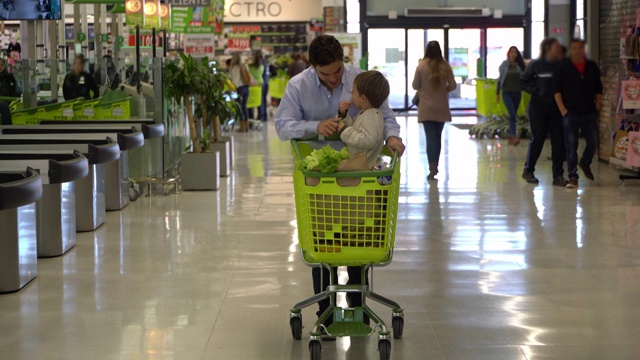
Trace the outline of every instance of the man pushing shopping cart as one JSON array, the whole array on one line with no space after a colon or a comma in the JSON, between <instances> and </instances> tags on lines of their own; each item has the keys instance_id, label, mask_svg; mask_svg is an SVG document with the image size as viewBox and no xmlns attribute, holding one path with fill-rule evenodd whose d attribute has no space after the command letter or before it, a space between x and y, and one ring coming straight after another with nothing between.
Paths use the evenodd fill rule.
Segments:
<instances>
[{"instance_id":1,"label":"man pushing shopping cart","mask_svg":"<svg viewBox=\"0 0 640 360\"><path fill-rule=\"evenodd\" d=\"M401 337L404 323L401 309L398 304L370 291L367 273L370 267L385 265L391 261L395 232L400 175L399 170L399 159L405 148L399 136L400 127L386 101L388 94L388 83L376 72L365 72L344 63L342 46L333 36L321 35L314 39L309 48L309 57L312 67L292 79L287 87L276 116L276 129L281 140L291 140L296 166L294 181L299 238L303 260L313 266L312 272L315 296L296 305L292 308L290 321L293 338L300 339L302 331L301 309L315 303L319 304L318 319L310 337L309 347L312 360L319 360L321 355L321 340L333 339L337 336L363 336L378 330L380 359L390 359L390 333L385 324L366 304L367 297L393 309L393 334L396 339ZM315 149L327 144L339 149L345 145L341 142L303 142L294 139L331 138L336 135L347 142L349 153L362 150L363 159L357 171L323 173L301 165ZM346 285L337 285L337 266L347 266L349 279ZM343 309L335 305L336 292L346 292L349 308ZM383 152L390 156L386 166L376 171L370 170ZM386 139L386 149L381 145ZM369 327L372 320L375 327Z\"/></svg>"}]
</instances>

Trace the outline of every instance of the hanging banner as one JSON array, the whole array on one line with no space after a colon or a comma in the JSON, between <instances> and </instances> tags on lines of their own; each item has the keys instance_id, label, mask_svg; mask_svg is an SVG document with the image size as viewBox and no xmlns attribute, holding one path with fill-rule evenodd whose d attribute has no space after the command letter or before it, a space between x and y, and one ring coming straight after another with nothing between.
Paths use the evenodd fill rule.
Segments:
<instances>
[{"instance_id":1,"label":"hanging banner","mask_svg":"<svg viewBox=\"0 0 640 360\"><path fill-rule=\"evenodd\" d=\"M131 26L144 26L144 0L127 0L125 4L125 19L126 25Z\"/></svg>"},{"instance_id":2,"label":"hanging banner","mask_svg":"<svg viewBox=\"0 0 640 360\"><path fill-rule=\"evenodd\" d=\"M211 5L211 0L170 0L171 5L174 7L207 7Z\"/></svg>"},{"instance_id":3,"label":"hanging banner","mask_svg":"<svg viewBox=\"0 0 640 360\"><path fill-rule=\"evenodd\" d=\"M351 33L326 33L327 35L331 35L335 37L341 44L344 51L345 61L347 63L355 66L359 66L362 55L362 39L360 33L355 34Z\"/></svg>"},{"instance_id":4,"label":"hanging banner","mask_svg":"<svg viewBox=\"0 0 640 360\"><path fill-rule=\"evenodd\" d=\"M211 36L207 34L186 34L184 37L184 50L185 54L190 54L194 56L200 57L209 56L214 56L215 50L215 37Z\"/></svg>"},{"instance_id":5,"label":"hanging banner","mask_svg":"<svg viewBox=\"0 0 640 360\"><path fill-rule=\"evenodd\" d=\"M623 109L640 109L640 80L626 80L622 82L622 89Z\"/></svg>"},{"instance_id":6,"label":"hanging banner","mask_svg":"<svg viewBox=\"0 0 640 360\"><path fill-rule=\"evenodd\" d=\"M171 13L171 18L172 22L170 31L174 33L197 34L201 33L210 34L218 34L222 33L224 17L224 0L210 0L210 6L206 7L173 7Z\"/></svg>"},{"instance_id":7,"label":"hanging banner","mask_svg":"<svg viewBox=\"0 0 640 360\"><path fill-rule=\"evenodd\" d=\"M323 13L322 0L226 0L224 5L225 9L225 21L230 22L242 23L249 22L293 22L308 21L309 19L322 17Z\"/></svg>"},{"instance_id":8,"label":"hanging banner","mask_svg":"<svg viewBox=\"0 0 640 360\"><path fill-rule=\"evenodd\" d=\"M160 22L159 29L165 30L169 30L171 27L171 5L165 3L161 3L160 6Z\"/></svg>"},{"instance_id":9,"label":"hanging banner","mask_svg":"<svg viewBox=\"0 0 640 360\"><path fill-rule=\"evenodd\" d=\"M144 0L144 28L159 28L160 22L159 0Z\"/></svg>"}]
</instances>

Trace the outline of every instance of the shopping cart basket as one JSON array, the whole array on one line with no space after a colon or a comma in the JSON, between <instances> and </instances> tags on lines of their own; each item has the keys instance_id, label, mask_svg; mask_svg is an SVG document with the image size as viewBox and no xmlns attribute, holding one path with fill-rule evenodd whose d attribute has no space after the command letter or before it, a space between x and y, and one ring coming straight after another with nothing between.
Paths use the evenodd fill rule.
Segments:
<instances>
[{"instance_id":1,"label":"shopping cart basket","mask_svg":"<svg viewBox=\"0 0 640 360\"><path fill-rule=\"evenodd\" d=\"M294 185L299 243L303 261L309 266L328 268L331 274L337 266L361 266L363 280L367 269L371 269L371 285L335 285L333 276L329 276L329 286L322 292L295 305L291 310L290 323L293 339L300 340L302 333L302 309L326 299L330 299L330 306L318 319L310 335L309 349L312 360L319 360L321 356L320 335L327 334L337 336L367 336L378 330L378 347L381 360L389 360L391 351L390 332L383 321L366 304L366 298L391 308L393 336L396 340L402 337L404 324L403 311L397 303L373 292L373 267L386 266L391 262L395 237L400 177L400 159L394 154L388 171L340 172L329 174L296 170L294 174ZM354 292L362 294L362 307L342 308L336 305L335 293ZM301 161L314 150L308 143L292 140L292 147L295 163ZM360 179L358 186L339 186L343 178ZM364 315L368 316L374 324L373 328L364 323ZM326 328L324 324L331 316L334 322ZM392 179L388 185L378 179L388 179ZM307 178L315 178L312 182Z\"/></svg>"}]
</instances>

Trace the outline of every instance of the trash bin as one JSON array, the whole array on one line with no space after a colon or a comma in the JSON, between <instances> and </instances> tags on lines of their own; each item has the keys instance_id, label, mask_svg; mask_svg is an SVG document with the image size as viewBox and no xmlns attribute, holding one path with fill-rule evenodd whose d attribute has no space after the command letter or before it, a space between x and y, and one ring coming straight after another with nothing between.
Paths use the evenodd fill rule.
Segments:
<instances>
[{"instance_id":1,"label":"trash bin","mask_svg":"<svg viewBox=\"0 0 640 360\"><path fill-rule=\"evenodd\" d=\"M0 293L14 292L19 290L36 277L37 273L37 249L36 202L42 195L42 185L40 176L34 169L25 169L25 171L17 172L0 172L0 228L2 232L0 239Z\"/></svg>"},{"instance_id":2,"label":"trash bin","mask_svg":"<svg viewBox=\"0 0 640 360\"><path fill-rule=\"evenodd\" d=\"M129 193L130 182L129 178L128 151L144 146L144 137L142 132L134 128L130 127L122 126L118 129L112 128L104 128L94 125L77 125L71 122L67 125L53 125L19 126L4 127L0 128L1 136L24 135L46 135L48 138L53 139L59 136L70 137L100 134L100 136L106 136L117 139L121 153L118 161L105 164L105 202L107 211L115 211L120 210L130 203Z\"/></svg>"},{"instance_id":3,"label":"trash bin","mask_svg":"<svg viewBox=\"0 0 640 360\"><path fill-rule=\"evenodd\" d=\"M86 177L77 181L75 185L76 195L76 231L82 232L94 230L104 223L106 206L105 201L105 164L118 160L120 155L120 151L118 143L110 138L99 134L71 134L39 135L0 135L0 151L23 151L27 150L44 151L64 150L69 151L77 150L89 160L89 172Z\"/></svg>"},{"instance_id":4,"label":"trash bin","mask_svg":"<svg viewBox=\"0 0 640 360\"><path fill-rule=\"evenodd\" d=\"M87 158L79 152L75 151L59 152L61 151L41 152L27 150L25 151L0 151L0 171L14 171L28 167L32 168L40 173L43 188L42 197L36 204L37 228L37 251L38 257L50 257L61 256L76 245L76 219L75 182L87 176L89 172L89 166Z\"/></svg>"}]
</instances>

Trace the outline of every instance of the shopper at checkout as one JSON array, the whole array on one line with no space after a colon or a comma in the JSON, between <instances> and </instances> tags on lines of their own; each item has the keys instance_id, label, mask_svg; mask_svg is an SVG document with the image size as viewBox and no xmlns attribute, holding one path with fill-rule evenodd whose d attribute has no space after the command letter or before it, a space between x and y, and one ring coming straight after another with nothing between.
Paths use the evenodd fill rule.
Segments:
<instances>
[{"instance_id":1,"label":"shopper at checkout","mask_svg":"<svg viewBox=\"0 0 640 360\"><path fill-rule=\"evenodd\" d=\"M281 140L306 139L319 135L329 137L339 132L341 119L336 116L341 102L350 101L355 79L363 70L344 63L344 55L342 45L335 37L328 35L320 35L313 40L309 48L309 58L311 66L292 79L287 86L276 115L275 122L276 130ZM384 137L387 148L393 153L403 154L405 146L399 136L400 128L393 112L386 101L379 109L384 119ZM329 270L313 267L312 272L314 292L319 293L325 290L329 283ZM349 277L348 284L362 284L361 267L347 267ZM349 293L346 298L351 307L362 306L362 295ZM330 306L330 299L319 302L318 317ZM347 111L350 116L355 117L359 111L352 105ZM330 318L324 325L329 326L334 319ZM333 338L323 337L328 341ZM333 278L338 279L335 272ZM321 270L323 280L321 285Z\"/></svg>"},{"instance_id":2,"label":"shopper at checkout","mask_svg":"<svg viewBox=\"0 0 640 360\"><path fill-rule=\"evenodd\" d=\"M20 97L21 93L18 83L12 73L8 73L7 64L5 59L0 59L0 97Z\"/></svg>"},{"instance_id":3,"label":"shopper at checkout","mask_svg":"<svg viewBox=\"0 0 640 360\"><path fill-rule=\"evenodd\" d=\"M84 56L77 56L74 60L72 72L68 73L64 79L63 88L63 96L66 101L77 99L77 98L92 99L98 98L100 94L98 85L93 76L89 73L85 71L85 67L86 61Z\"/></svg>"}]
</instances>

